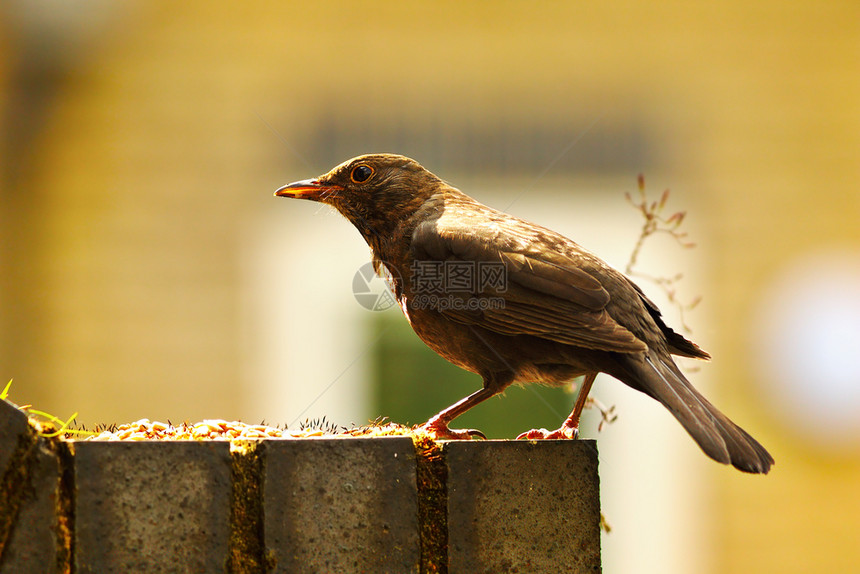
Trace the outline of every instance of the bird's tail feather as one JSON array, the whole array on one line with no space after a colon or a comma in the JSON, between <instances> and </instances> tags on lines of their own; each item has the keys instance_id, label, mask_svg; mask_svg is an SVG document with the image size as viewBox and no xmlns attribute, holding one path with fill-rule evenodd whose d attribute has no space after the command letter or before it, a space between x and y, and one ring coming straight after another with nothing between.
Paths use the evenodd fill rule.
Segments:
<instances>
[{"instance_id":1,"label":"bird's tail feather","mask_svg":"<svg viewBox=\"0 0 860 574\"><path fill-rule=\"evenodd\" d=\"M666 360L655 353L649 353L645 358L642 376L637 378L642 390L665 405L708 456L721 463L730 464L744 472L766 474L775 461L764 447L717 409L690 384L671 359Z\"/></svg>"}]
</instances>

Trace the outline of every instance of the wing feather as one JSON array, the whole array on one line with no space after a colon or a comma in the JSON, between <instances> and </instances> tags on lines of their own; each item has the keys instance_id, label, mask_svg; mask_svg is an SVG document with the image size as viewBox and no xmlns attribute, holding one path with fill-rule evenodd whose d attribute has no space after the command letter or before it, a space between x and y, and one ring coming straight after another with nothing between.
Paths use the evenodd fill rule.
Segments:
<instances>
[{"instance_id":1,"label":"wing feather","mask_svg":"<svg viewBox=\"0 0 860 574\"><path fill-rule=\"evenodd\" d=\"M467 229L438 226L436 221L419 225L412 237L413 257L417 260L486 262L493 261L504 263L507 276L503 287L484 287L471 293L457 293L464 304L438 310L452 321L478 326L505 335L530 335L562 343L593 349L627 353L647 351L647 345L626 328L615 321L607 311L610 296L599 280L578 265L576 260L559 252L531 252L519 238L500 238L491 245ZM469 299L488 299L496 304L482 305L477 301L469 303Z\"/></svg>"}]
</instances>

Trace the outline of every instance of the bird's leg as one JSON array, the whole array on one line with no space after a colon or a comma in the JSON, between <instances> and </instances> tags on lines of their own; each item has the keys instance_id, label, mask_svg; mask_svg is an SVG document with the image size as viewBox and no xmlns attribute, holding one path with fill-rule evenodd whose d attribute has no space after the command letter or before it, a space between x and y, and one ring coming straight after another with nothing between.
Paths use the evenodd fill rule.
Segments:
<instances>
[{"instance_id":1,"label":"bird's leg","mask_svg":"<svg viewBox=\"0 0 860 574\"><path fill-rule=\"evenodd\" d=\"M435 415L425 423L416 428L432 433L439 439L470 439L474 437L487 438L481 431L474 429L451 429L447 427L451 421L476 405L495 395L499 392L494 386L488 386L485 381L485 386Z\"/></svg>"},{"instance_id":2,"label":"bird's leg","mask_svg":"<svg viewBox=\"0 0 860 574\"><path fill-rule=\"evenodd\" d=\"M573 439L578 437L578 428L582 411L587 403L588 395L598 373L587 373L579 389L573 410L560 428L554 431L548 431L544 429L533 429L519 435L516 439Z\"/></svg>"},{"instance_id":3,"label":"bird's leg","mask_svg":"<svg viewBox=\"0 0 860 574\"><path fill-rule=\"evenodd\" d=\"M585 406L592 386L598 373L588 373L585 377L581 386L578 392L576 401L572 411L559 430L568 429L572 429L574 437L578 435L578 430L581 414Z\"/></svg>"}]
</instances>

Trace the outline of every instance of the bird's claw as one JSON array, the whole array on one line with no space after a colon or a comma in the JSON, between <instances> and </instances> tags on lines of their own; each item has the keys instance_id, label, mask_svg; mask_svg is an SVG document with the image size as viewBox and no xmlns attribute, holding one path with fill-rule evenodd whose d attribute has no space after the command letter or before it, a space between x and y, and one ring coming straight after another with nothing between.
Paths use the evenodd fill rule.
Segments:
<instances>
[{"instance_id":1,"label":"bird's claw","mask_svg":"<svg viewBox=\"0 0 860 574\"><path fill-rule=\"evenodd\" d=\"M553 431L549 431L546 429L532 429L517 436L517 440L525 439L526 440L566 440L578 438L578 428L562 427Z\"/></svg>"},{"instance_id":2,"label":"bird's claw","mask_svg":"<svg viewBox=\"0 0 860 574\"><path fill-rule=\"evenodd\" d=\"M436 440L470 440L474 438L487 439L482 431L475 429L451 429L444 425L432 424L426 424L416 427L416 430L422 430L427 433L433 435Z\"/></svg>"}]
</instances>

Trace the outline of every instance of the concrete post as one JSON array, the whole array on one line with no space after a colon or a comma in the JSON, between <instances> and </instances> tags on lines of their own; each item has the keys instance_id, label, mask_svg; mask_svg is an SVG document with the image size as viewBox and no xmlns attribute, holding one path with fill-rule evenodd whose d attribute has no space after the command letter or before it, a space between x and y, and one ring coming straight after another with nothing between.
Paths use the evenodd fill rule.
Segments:
<instances>
[{"instance_id":1,"label":"concrete post","mask_svg":"<svg viewBox=\"0 0 860 574\"><path fill-rule=\"evenodd\" d=\"M595 441L434 441L403 436L241 440L139 441L64 441L41 437L13 404L0 404L0 573L39 572L338 572L401 573L600 572L599 498Z\"/></svg>"}]
</instances>

